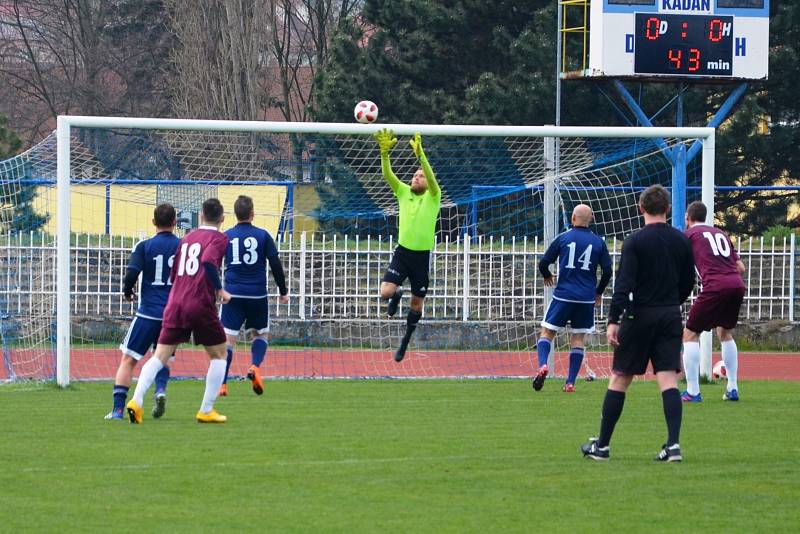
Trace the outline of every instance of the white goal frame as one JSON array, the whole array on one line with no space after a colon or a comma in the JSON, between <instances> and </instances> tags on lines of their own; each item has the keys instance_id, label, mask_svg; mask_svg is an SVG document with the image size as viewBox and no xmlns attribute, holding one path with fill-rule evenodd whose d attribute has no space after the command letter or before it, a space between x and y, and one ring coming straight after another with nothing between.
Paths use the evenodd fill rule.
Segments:
<instances>
[{"instance_id":1,"label":"white goal frame","mask_svg":"<svg viewBox=\"0 0 800 534\"><path fill-rule=\"evenodd\" d=\"M380 124L365 125L353 123L309 123L141 118L75 116L58 116L57 121L57 241L56 378L58 386L65 387L70 384L70 284L71 262L70 252L71 228L70 191L71 163L70 128L77 127L105 129L124 128L128 129L216 131L266 133L304 133L354 135L372 134L383 128L393 129L397 135L412 135L417 132L423 135L477 136L524 136L546 138L603 137L626 138L692 138L702 140L702 183L701 198L708 208L707 223L712 225L714 211L715 129L708 127L593 127L571 126L488 126L466 125ZM711 371L711 334L707 332L701 336L701 375L709 378Z\"/></svg>"}]
</instances>

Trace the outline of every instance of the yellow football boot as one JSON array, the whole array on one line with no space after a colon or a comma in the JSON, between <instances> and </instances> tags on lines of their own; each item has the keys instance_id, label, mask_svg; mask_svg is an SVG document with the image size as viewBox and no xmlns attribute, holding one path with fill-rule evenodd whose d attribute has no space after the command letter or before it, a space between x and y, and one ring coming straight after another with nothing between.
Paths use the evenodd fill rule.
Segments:
<instances>
[{"instance_id":1,"label":"yellow football boot","mask_svg":"<svg viewBox=\"0 0 800 534\"><path fill-rule=\"evenodd\" d=\"M131 423L134 424L142 424L143 414L143 408L136 403L132 398L126 405L126 409Z\"/></svg>"},{"instance_id":2,"label":"yellow football boot","mask_svg":"<svg viewBox=\"0 0 800 534\"><path fill-rule=\"evenodd\" d=\"M198 423L225 423L228 418L224 415L219 414L216 410L212 409L209 413L205 413L199 410L196 415L196 419Z\"/></svg>"}]
</instances>

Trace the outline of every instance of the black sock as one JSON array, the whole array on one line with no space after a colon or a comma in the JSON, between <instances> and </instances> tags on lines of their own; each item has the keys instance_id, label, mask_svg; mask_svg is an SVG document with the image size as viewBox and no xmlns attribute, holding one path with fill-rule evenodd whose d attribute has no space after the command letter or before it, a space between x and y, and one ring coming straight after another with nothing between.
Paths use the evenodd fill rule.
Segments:
<instances>
[{"instance_id":1,"label":"black sock","mask_svg":"<svg viewBox=\"0 0 800 534\"><path fill-rule=\"evenodd\" d=\"M598 443L599 448L608 446L616 424L622 414L625 398L625 393L613 390L607 390L602 408L601 428Z\"/></svg>"},{"instance_id":2,"label":"black sock","mask_svg":"<svg viewBox=\"0 0 800 534\"><path fill-rule=\"evenodd\" d=\"M415 330L420 319L421 319L422 313L418 311L412 309L408 311L407 319L407 323L406 332L404 338L407 342Z\"/></svg>"},{"instance_id":3,"label":"black sock","mask_svg":"<svg viewBox=\"0 0 800 534\"><path fill-rule=\"evenodd\" d=\"M662 392L663 409L668 431L667 445L670 446L679 443L680 430L682 419L682 403L679 390L675 387Z\"/></svg>"}]
</instances>

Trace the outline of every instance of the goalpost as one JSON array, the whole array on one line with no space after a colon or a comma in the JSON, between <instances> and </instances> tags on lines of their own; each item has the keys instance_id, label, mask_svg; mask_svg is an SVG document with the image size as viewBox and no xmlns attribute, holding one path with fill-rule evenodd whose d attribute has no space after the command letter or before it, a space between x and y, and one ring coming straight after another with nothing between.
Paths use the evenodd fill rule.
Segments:
<instances>
[{"instance_id":1,"label":"goalpost","mask_svg":"<svg viewBox=\"0 0 800 534\"><path fill-rule=\"evenodd\" d=\"M126 147L135 145L142 155L131 157L132 167L166 161L152 183L157 185L170 165L179 167L178 176L197 182L229 180L232 187L247 180L305 182L318 198L311 207L269 208L269 216L294 217L304 210L317 227L282 236L281 251L294 302L284 309L272 308L272 319L293 332L287 349L269 350L281 363L272 376L356 377L523 376L532 374L536 339L545 301L534 261L552 237L563 230L573 204L587 201L596 213L595 231L612 242L642 225L635 206L639 191L654 182L669 186L670 171L661 154L666 147L702 143L702 163L697 169L700 197L709 208L709 223L713 223L714 159L714 128L687 128L417 125L260 122L60 116L56 130L57 192L55 353L57 383L65 387L74 377L69 360L75 339L72 304L75 269L91 269L75 260L71 246L77 235L72 223L81 207L71 205L71 189L75 184L90 183L112 167L97 154L99 141L117 148L107 137L125 136ZM404 142L419 131L444 193L432 268L431 290L419 333L402 367L395 367L389 356L399 338L399 321L383 317L376 289L394 243L396 203L380 174L379 154L371 134L382 128L393 129L401 141L391 155L396 173L404 180L415 162ZM136 199L139 193L130 188L124 198L152 214L153 200ZM710 375L710 336L704 336L701 374ZM117 176L101 176L125 188L128 177L114 167Z\"/></svg>"}]
</instances>

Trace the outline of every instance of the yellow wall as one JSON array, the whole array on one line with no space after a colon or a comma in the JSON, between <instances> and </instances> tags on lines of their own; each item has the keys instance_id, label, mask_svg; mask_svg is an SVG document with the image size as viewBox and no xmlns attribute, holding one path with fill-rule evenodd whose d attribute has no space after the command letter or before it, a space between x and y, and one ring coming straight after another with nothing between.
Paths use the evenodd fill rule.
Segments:
<instances>
[{"instance_id":1,"label":"yellow wall","mask_svg":"<svg viewBox=\"0 0 800 534\"><path fill-rule=\"evenodd\" d=\"M239 195L250 196L253 200L255 215L253 224L269 231L271 235L276 236L287 193L287 188L282 186L225 186L217 186L217 195L225 210L225 221L222 228L224 230L234 227L237 221L233 209L234 202Z\"/></svg>"},{"instance_id":2,"label":"yellow wall","mask_svg":"<svg viewBox=\"0 0 800 534\"><path fill-rule=\"evenodd\" d=\"M301 184L295 186L294 193L294 230L296 238L300 233L304 231L309 233L317 231L318 227L317 221L313 216L315 210L319 207L320 203L319 196L315 188L312 184Z\"/></svg>"},{"instance_id":3,"label":"yellow wall","mask_svg":"<svg viewBox=\"0 0 800 534\"><path fill-rule=\"evenodd\" d=\"M105 234L105 216L106 212L105 201L106 193L104 185L76 185L71 188L71 231L76 233ZM36 213L49 214L49 219L44 228L48 233L56 234L57 206L57 191L55 187L38 187L34 207Z\"/></svg>"},{"instance_id":4,"label":"yellow wall","mask_svg":"<svg viewBox=\"0 0 800 534\"><path fill-rule=\"evenodd\" d=\"M144 185L128 186L111 185L110 194L110 235L116 235L131 236L150 235L154 230L152 223L154 209L157 203L157 187Z\"/></svg>"},{"instance_id":5,"label":"yellow wall","mask_svg":"<svg viewBox=\"0 0 800 534\"><path fill-rule=\"evenodd\" d=\"M138 237L151 234L153 230L152 222L153 210L157 202L157 186L143 185L115 185L110 186L110 234L115 235ZM223 230L234 226L237 221L232 207L238 195L246 195L253 198L256 216L253 224L268 230L274 236L277 232L288 189L280 186L246 186L226 185L217 187L217 195L224 207L226 216ZM73 185L71 189L71 231L75 233L106 234L106 185ZM34 209L37 213L50 215L44 230L56 234L57 204L57 191L55 187L37 187Z\"/></svg>"}]
</instances>

